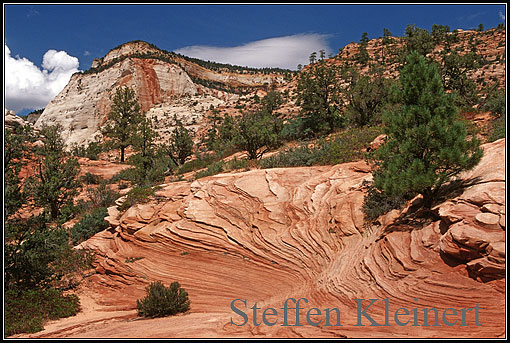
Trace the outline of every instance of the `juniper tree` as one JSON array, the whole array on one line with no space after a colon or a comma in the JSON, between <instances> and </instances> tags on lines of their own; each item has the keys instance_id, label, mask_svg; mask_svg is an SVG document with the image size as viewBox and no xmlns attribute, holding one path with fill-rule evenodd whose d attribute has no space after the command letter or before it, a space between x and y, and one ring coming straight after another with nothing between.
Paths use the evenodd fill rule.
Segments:
<instances>
[{"instance_id":1,"label":"juniper tree","mask_svg":"<svg viewBox=\"0 0 510 343\"><path fill-rule=\"evenodd\" d=\"M274 118L263 110L259 112L247 112L242 115L237 122L238 133L234 138L235 145L248 153L248 158L252 160L258 159L262 157L264 153L277 146L279 142L278 134L275 129Z\"/></svg>"},{"instance_id":2,"label":"juniper tree","mask_svg":"<svg viewBox=\"0 0 510 343\"><path fill-rule=\"evenodd\" d=\"M370 71L369 75L365 75L361 76L357 71L351 71L351 76L348 77L350 86L343 92L349 102L345 110L345 115L350 121L353 124L360 127L371 124L379 124L381 120L381 113L386 103L390 86L392 81L382 76L382 70L374 67Z\"/></svg>"},{"instance_id":3,"label":"juniper tree","mask_svg":"<svg viewBox=\"0 0 510 343\"><path fill-rule=\"evenodd\" d=\"M395 196L403 194L418 193L423 195L424 207L430 208L435 200L442 185L463 170L469 170L478 163L482 155L482 151L479 147L479 140L475 137L467 138L467 130L464 123L458 118L458 112L451 95L445 93L440 75L435 64L429 64L423 56L413 51L406 59L406 64L400 74L400 86L392 88L392 98L400 104L395 110L386 112L383 117L387 140L373 155L377 168L374 174L374 186L386 194Z\"/></svg>"},{"instance_id":4,"label":"juniper tree","mask_svg":"<svg viewBox=\"0 0 510 343\"><path fill-rule=\"evenodd\" d=\"M114 95L110 113L108 119L110 120L102 130L103 135L111 139L110 144L111 147L120 149L120 162L123 163L125 159L125 149L131 145L134 134L142 118L140 111L140 105L134 91L130 87L117 88L115 95Z\"/></svg>"}]
</instances>

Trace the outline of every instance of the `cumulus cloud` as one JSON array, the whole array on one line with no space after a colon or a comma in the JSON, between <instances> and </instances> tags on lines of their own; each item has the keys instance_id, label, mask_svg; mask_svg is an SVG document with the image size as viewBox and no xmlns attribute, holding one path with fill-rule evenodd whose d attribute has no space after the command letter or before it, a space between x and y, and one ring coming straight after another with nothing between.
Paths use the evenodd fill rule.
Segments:
<instances>
[{"instance_id":1,"label":"cumulus cloud","mask_svg":"<svg viewBox=\"0 0 510 343\"><path fill-rule=\"evenodd\" d=\"M13 57L9 48L5 44L5 107L18 112L24 109L33 109L45 107L67 84L72 74L78 71L79 63L78 58L69 55L64 51L49 50L43 55L42 69L26 58L17 56Z\"/></svg>"},{"instance_id":2,"label":"cumulus cloud","mask_svg":"<svg viewBox=\"0 0 510 343\"><path fill-rule=\"evenodd\" d=\"M234 47L192 46L186 47L176 50L176 52L191 57L223 63L260 68L263 67L277 67L289 69L296 69L298 64L305 65L309 63L309 56L314 51L318 52L322 49L329 53L329 47L327 43L328 35L320 34L299 34L295 35L265 39L252 42L242 45Z\"/></svg>"}]
</instances>

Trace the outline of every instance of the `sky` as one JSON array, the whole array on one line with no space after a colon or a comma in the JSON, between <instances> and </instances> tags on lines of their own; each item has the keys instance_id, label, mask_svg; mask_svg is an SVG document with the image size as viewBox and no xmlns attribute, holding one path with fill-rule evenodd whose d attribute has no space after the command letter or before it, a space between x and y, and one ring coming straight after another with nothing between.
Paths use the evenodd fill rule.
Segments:
<instances>
[{"instance_id":1,"label":"sky","mask_svg":"<svg viewBox=\"0 0 510 343\"><path fill-rule=\"evenodd\" d=\"M505 21L507 7L502 3L481 4L413 5L324 4L320 5L260 4L246 5L176 4L111 4L51 5L6 3L4 7L4 108L11 109L21 115L43 107L64 88L73 73L89 69L93 59L103 57L113 48L128 41L141 40L154 44L160 48L201 59L252 67L277 67L295 69L298 64L307 65L309 56L313 51L325 50L327 54L336 54L338 50L351 42L358 42L363 32L367 32L370 39L381 37L385 27L395 36L403 36L407 25L412 24L430 31L433 24L447 25L452 29L475 29L481 22L485 29L492 28Z\"/></svg>"}]
</instances>

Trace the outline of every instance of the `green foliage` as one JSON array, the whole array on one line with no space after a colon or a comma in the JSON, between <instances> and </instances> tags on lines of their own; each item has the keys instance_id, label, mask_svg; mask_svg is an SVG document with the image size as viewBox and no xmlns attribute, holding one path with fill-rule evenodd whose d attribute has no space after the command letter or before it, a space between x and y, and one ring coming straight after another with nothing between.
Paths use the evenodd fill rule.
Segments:
<instances>
[{"instance_id":1,"label":"green foliage","mask_svg":"<svg viewBox=\"0 0 510 343\"><path fill-rule=\"evenodd\" d=\"M369 55L367 49L368 43L369 41L368 34L364 31L360 40L359 49L359 51L355 58L360 64L365 65L369 62Z\"/></svg>"},{"instance_id":2,"label":"green foliage","mask_svg":"<svg viewBox=\"0 0 510 343\"><path fill-rule=\"evenodd\" d=\"M379 127L363 127L361 128L354 128L347 130L334 139L326 140L321 138L315 147L311 148L306 145L291 149L261 160L260 165L263 168L290 167L320 165L330 165L348 162L364 158L366 150L375 137L380 134L381 130Z\"/></svg>"},{"instance_id":3,"label":"green foliage","mask_svg":"<svg viewBox=\"0 0 510 343\"><path fill-rule=\"evenodd\" d=\"M77 194L77 188L81 185L77 178L80 168L77 160L69 157L65 150L65 146L61 136L61 126L50 126L48 127L43 127L40 132L44 144L35 149L35 175L29 178L27 182L27 187L34 200L35 204L44 207L49 210L52 220L58 217L63 206L72 201L73 197Z\"/></svg>"},{"instance_id":4,"label":"green foliage","mask_svg":"<svg viewBox=\"0 0 510 343\"><path fill-rule=\"evenodd\" d=\"M47 228L44 216L30 217L27 221L10 221L5 224L7 242L4 246L5 252L5 286L11 288L27 288L48 287L60 280L63 276L77 271L88 263L87 257L73 250L68 243L68 235L66 230L60 227Z\"/></svg>"},{"instance_id":5,"label":"green foliage","mask_svg":"<svg viewBox=\"0 0 510 343\"><path fill-rule=\"evenodd\" d=\"M310 60L314 62L304 71L299 74L297 90L298 94L297 103L301 108L300 113L303 117L303 129L305 134L311 137L319 136L333 132L336 128L341 127L343 123L339 110L341 90L337 82L339 75L339 71L335 65L327 65L325 60L321 59L316 62L313 53Z\"/></svg>"},{"instance_id":6,"label":"green foliage","mask_svg":"<svg viewBox=\"0 0 510 343\"><path fill-rule=\"evenodd\" d=\"M214 154L201 154L197 152L196 154L196 158L185 163L178 168L175 173L178 175L205 168L212 163L219 161L221 158L221 156Z\"/></svg>"},{"instance_id":7,"label":"green foliage","mask_svg":"<svg viewBox=\"0 0 510 343\"><path fill-rule=\"evenodd\" d=\"M173 169L173 165L169 163L165 148L158 148L155 141L159 136L154 128L151 120L147 118L143 118L138 127L137 132L133 138L133 148L138 152L129 158L129 162L135 166L130 175L132 182L138 185L151 185L163 181L165 174L168 170Z\"/></svg>"},{"instance_id":8,"label":"green foliage","mask_svg":"<svg viewBox=\"0 0 510 343\"><path fill-rule=\"evenodd\" d=\"M75 251L68 243L68 233L61 226L49 226L46 213L37 216L33 215L26 218L14 214L22 206L30 206L29 197L34 197L39 204L48 204L53 196L60 200L56 218L58 222L64 219L68 209L73 212L73 205L70 197L74 189L74 180L79 171L67 169L66 157L57 127L45 128L41 130L42 138L45 144L34 149L28 149L26 143L35 141L35 137L28 127L13 131L6 130L4 156L5 180L4 255L4 277L6 314L5 329L7 335L25 332L34 332L42 329L43 322L48 318L54 319L75 314L78 309L76 296L62 297L54 287L71 287L69 276L90 266L92 256L86 251ZM33 158L35 153L35 176L24 184L18 176L20 169ZM47 182L45 186L38 184L38 178L41 174ZM48 190L50 200L44 196ZM68 182L62 182L62 178L67 178Z\"/></svg>"},{"instance_id":9,"label":"green foliage","mask_svg":"<svg viewBox=\"0 0 510 343\"><path fill-rule=\"evenodd\" d=\"M124 163L124 154L126 148L133 144L134 133L137 132L138 126L142 120L142 116L140 112L140 105L135 93L131 88L125 87L121 88L117 88L116 92L112 100L111 110L109 115L107 124L103 127L101 131L104 136L110 139L107 143L108 148L120 149L120 162Z\"/></svg>"},{"instance_id":10,"label":"green foliage","mask_svg":"<svg viewBox=\"0 0 510 343\"><path fill-rule=\"evenodd\" d=\"M491 142L495 141L501 138L505 138L506 136L506 121L505 119L506 115L504 113L503 115L492 122L491 125L489 134L488 141Z\"/></svg>"},{"instance_id":11,"label":"green foliage","mask_svg":"<svg viewBox=\"0 0 510 343\"><path fill-rule=\"evenodd\" d=\"M382 77L382 73L378 71L374 71L369 75L360 76L356 73L351 79L349 89L345 92L349 102L345 110L345 115L349 122L357 126L364 126L370 124L380 124L382 111L387 101L389 91L392 81Z\"/></svg>"},{"instance_id":12,"label":"green foliage","mask_svg":"<svg viewBox=\"0 0 510 343\"><path fill-rule=\"evenodd\" d=\"M208 165L206 170L202 170L195 174L194 178L197 179L204 177L218 174L222 172L227 172L232 170L243 169L249 169L249 161L245 159L240 159L234 158L226 162L220 160Z\"/></svg>"},{"instance_id":13,"label":"green foliage","mask_svg":"<svg viewBox=\"0 0 510 343\"><path fill-rule=\"evenodd\" d=\"M95 209L92 213L86 215L76 224L71 228L70 232L73 245L76 245L86 240L91 237L95 234L106 229L110 226L104 219L108 214L106 207L100 207Z\"/></svg>"},{"instance_id":14,"label":"green foliage","mask_svg":"<svg viewBox=\"0 0 510 343\"><path fill-rule=\"evenodd\" d=\"M115 183L121 181L129 181L133 182L135 181L137 176L135 168L129 168L121 171L112 177L109 182L111 183Z\"/></svg>"},{"instance_id":15,"label":"green foliage","mask_svg":"<svg viewBox=\"0 0 510 343\"><path fill-rule=\"evenodd\" d=\"M81 177L83 183L90 185L91 184L100 184L102 180L102 177L98 175L94 174L91 174L90 172L88 172Z\"/></svg>"},{"instance_id":16,"label":"green foliage","mask_svg":"<svg viewBox=\"0 0 510 343\"><path fill-rule=\"evenodd\" d=\"M379 216L384 214L390 211L390 210L402 208L412 197L408 195L404 194L400 195L390 195L386 193L380 191L371 184L368 188L367 193L364 199L362 209L364 213L366 220L371 221L376 220Z\"/></svg>"},{"instance_id":17,"label":"green foliage","mask_svg":"<svg viewBox=\"0 0 510 343\"><path fill-rule=\"evenodd\" d=\"M471 52L461 55L454 51L449 53L445 50L442 55L442 59L440 63L439 69L442 79L444 89L451 91L451 93L456 95L455 100L457 106L472 106L479 101L478 100L476 83L468 77L468 73L479 67L479 57L476 53Z\"/></svg>"},{"instance_id":18,"label":"green foliage","mask_svg":"<svg viewBox=\"0 0 510 343\"><path fill-rule=\"evenodd\" d=\"M51 288L49 289L30 289L26 290L10 289L6 290L4 294L5 312L5 335L9 336L22 333L32 333L43 330L43 325L46 320L53 320L73 316L80 310L79 298L75 295L63 295L61 290Z\"/></svg>"},{"instance_id":19,"label":"green foliage","mask_svg":"<svg viewBox=\"0 0 510 343\"><path fill-rule=\"evenodd\" d=\"M483 110L491 112L493 116L497 117L506 116L506 98L504 90L492 89L487 96L485 102L482 106Z\"/></svg>"},{"instance_id":20,"label":"green foliage","mask_svg":"<svg viewBox=\"0 0 510 343\"><path fill-rule=\"evenodd\" d=\"M142 299L137 299L137 306L138 316L148 317L152 318L157 317L161 317L173 315L179 313L188 311L190 307L190 303L187 292L182 288L178 282L174 282L167 288L159 281L150 283L150 285L146 287L146 296Z\"/></svg>"},{"instance_id":21,"label":"green foliage","mask_svg":"<svg viewBox=\"0 0 510 343\"><path fill-rule=\"evenodd\" d=\"M431 32L431 36L433 40L435 45L442 43L444 43L448 38L450 30L450 27L447 25L441 25L433 24Z\"/></svg>"},{"instance_id":22,"label":"green foliage","mask_svg":"<svg viewBox=\"0 0 510 343\"><path fill-rule=\"evenodd\" d=\"M198 179L204 177L218 174L224 171L225 162L221 160L208 165L206 170L204 170L200 171L194 175L195 179Z\"/></svg>"},{"instance_id":23,"label":"green foliage","mask_svg":"<svg viewBox=\"0 0 510 343\"><path fill-rule=\"evenodd\" d=\"M249 159L254 160L261 158L267 151L278 146L279 142L279 138L278 134L280 130L281 120L274 116L266 112L249 112L242 115L237 122L238 132L234 139L235 145L240 149L247 152Z\"/></svg>"},{"instance_id":24,"label":"green foliage","mask_svg":"<svg viewBox=\"0 0 510 343\"><path fill-rule=\"evenodd\" d=\"M93 141L86 147L82 146L84 145L79 145L75 143L71 145L71 153L73 156L80 157L85 157L90 159L91 160L98 160L99 156L100 153L103 152L104 148L100 141Z\"/></svg>"},{"instance_id":25,"label":"green foliage","mask_svg":"<svg viewBox=\"0 0 510 343\"><path fill-rule=\"evenodd\" d=\"M213 120L213 124L208 134L206 144L209 149L213 151L220 156L224 156L233 153L235 150L235 145L234 138L237 133L236 121L233 117L227 114L223 118L219 117L217 112L213 112L213 116L210 118Z\"/></svg>"},{"instance_id":26,"label":"green foliage","mask_svg":"<svg viewBox=\"0 0 510 343\"><path fill-rule=\"evenodd\" d=\"M281 93L277 91L271 89L261 101L261 109L262 111L272 115L283 103L283 99Z\"/></svg>"},{"instance_id":27,"label":"green foliage","mask_svg":"<svg viewBox=\"0 0 510 343\"><path fill-rule=\"evenodd\" d=\"M280 138L285 141L297 140L306 138L308 136L305 130L304 118L299 116L288 119L283 125L282 130L280 133Z\"/></svg>"},{"instance_id":28,"label":"green foliage","mask_svg":"<svg viewBox=\"0 0 510 343\"><path fill-rule=\"evenodd\" d=\"M4 210L5 220L13 214L21 207L26 200L26 194L23 190L19 176L22 167L26 164L25 159L30 155L30 150L25 143L34 140L33 133L29 125L17 127L12 131L6 128L4 132Z\"/></svg>"},{"instance_id":29,"label":"green foliage","mask_svg":"<svg viewBox=\"0 0 510 343\"><path fill-rule=\"evenodd\" d=\"M434 49L434 40L426 29L418 28L415 24L407 26L405 30L406 38L406 49L408 53L416 51L424 57Z\"/></svg>"},{"instance_id":30,"label":"green foliage","mask_svg":"<svg viewBox=\"0 0 510 343\"><path fill-rule=\"evenodd\" d=\"M138 260L140 260L144 258L145 257L128 257L125 259L125 263L132 263Z\"/></svg>"},{"instance_id":31,"label":"green foliage","mask_svg":"<svg viewBox=\"0 0 510 343\"><path fill-rule=\"evenodd\" d=\"M119 208L120 211L124 211L134 205L138 203L144 203L148 201L150 197L154 194L154 189L149 186L137 186L132 189L127 193L127 197L126 199Z\"/></svg>"},{"instance_id":32,"label":"green foliage","mask_svg":"<svg viewBox=\"0 0 510 343\"><path fill-rule=\"evenodd\" d=\"M392 98L401 105L384 115L385 132L388 138L387 142L374 152L373 158L378 168L374 173L374 186L388 195L395 196L412 193L421 193L424 198L424 206L430 208L441 186L452 177L475 166L479 161L482 155L478 140L474 137L467 141L467 131L463 122L459 119L457 110L450 95L445 93L436 65L427 63L426 59L417 52L413 52L407 58L407 63L400 75L400 87L393 87Z\"/></svg>"},{"instance_id":33,"label":"green foliage","mask_svg":"<svg viewBox=\"0 0 510 343\"><path fill-rule=\"evenodd\" d=\"M182 123L175 118L177 126L172 133L169 139L167 147L167 151L169 156L176 165L180 165L184 164L187 158L192 155L193 149L193 140L189 130L184 127Z\"/></svg>"}]
</instances>

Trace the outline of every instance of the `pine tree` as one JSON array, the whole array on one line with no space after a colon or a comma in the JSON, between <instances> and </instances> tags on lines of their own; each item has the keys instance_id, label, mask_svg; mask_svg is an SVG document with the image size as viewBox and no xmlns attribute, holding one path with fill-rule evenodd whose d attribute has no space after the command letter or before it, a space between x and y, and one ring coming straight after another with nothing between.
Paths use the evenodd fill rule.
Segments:
<instances>
[{"instance_id":1,"label":"pine tree","mask_svg":"<svg viewBox=\"0 0 510 343\"><path fill-rule=\"evenodd\" d=\"M310 58L313 62L306 71L301 72L298 80L297 93L298 91L297 103L301 108L300 114L304 117L303 122L304 135L315 136L331 133L334 129L342 124L342 119L339 112L340 98L341 89L338 84L339 70L333 65L328 65L325 60L320 60L315 63L315 56L313 53Z\"/></svg>"},{"instance_id":2,"label":"pine tree","mask_svg":"<svg viewBox=\"0 0 510 343\"><path fill-rule=\"evenodd\" d=\"M172 160L176 165L180 165L184 164L187 158L192 154L193 148L193 140L189 132L183 125L175 116L174 119L176 122L177 126L172 133L169 139L168 144L168 154Z\"/></svg>"},{"instance_id":3,"label":"pine tree","mask_svg":"<svg viewBox=\"0 0 510 343\"><path fill-rule=\"evenodd\" d=\"M103 135L111 139L110 144L112 148L120 149L120 162L123 163L125 159L125 149L131 145L132 145L132 139L139 123L141 122L142 116L140 112L140 105L134 91L128 87L121 88L118 88L113 98L111 110L109 116L109 122L102 130Z\"/></svg>"},{"instance_id":4,"label":"pine tree","mask_svg":"<svg viewBox=\"0 0 510 343\"><path fill-rule=\"evenodd\" d=\"M134 164L137 177L137 182L140 184L151 180L147 180L149 173L154 169L156 161L156 149L157 149L155 141L159 135L154 129L153 124L151 119L144 117L138 126L137 131L133 138L133 146L137 154L130 157L130 162Z\"/></svg>"},{"instance_id":5,"label":"pine tree","mask_svg":"<svg viewBox=\"0 0 510 343\"><path fill-rule=\"evenodd\" d=\"M367 32L363 32L360 40L359 47L359 52L356 58L359 63L363 65L366 65L369 61L369 55L367 49L368 44L369 40Z\"/></svg>"},{"instance_id":6,"label":"pine tree","mask_svg":"<svg viewBox=\"0 0 510 343\"><path fill-rule=\"evenodd\" d=\"M482 155L482 151L479 147L479 140L474 137L468 140L466 127L459 117L451 95L445 93L441 78L435 65L427 63L426 59L417 52L412 52L406 59L407 63L400 74L400 87L393 87L393 98L400 103L396 110L386 112L383 118L387 140L385 144L375 151L374 158L378 167L374 173L374 186L388 195L399 195L413 193L423 194L425 208L431 208L441 186L463 170L469 170L478 163Z\"/></svg>"},{"instance_id":7,"label":"pine tree","mask_svg":"<svg viewBox=\"0 0 510 343\"><path fill-rule=\"evenodd\" d=\"M43 127L40 131L44 144L36 149L36 160L35 175L29 178L27 186L36 204L48 208L52 219L57 219L63 206L68 204L72 204L73 198L78 193L77 188L81 185L76 176L79 174L80 168L77 160L69 156L65 149L65 145L61 136L61 127L57 125L53 126Z\"/></svg>"}]
</instances>

